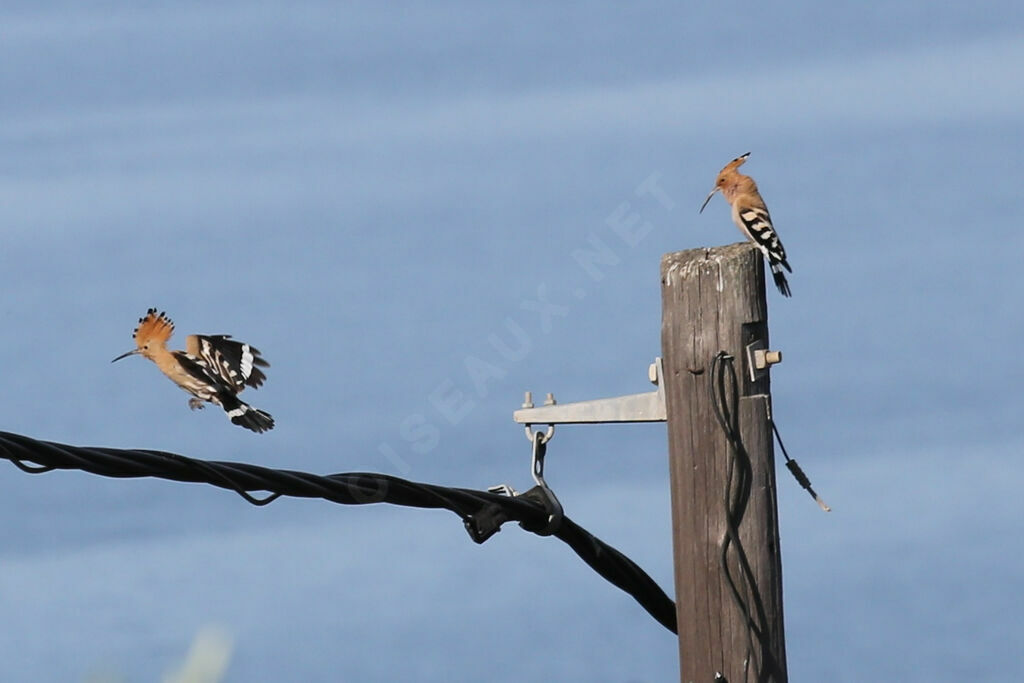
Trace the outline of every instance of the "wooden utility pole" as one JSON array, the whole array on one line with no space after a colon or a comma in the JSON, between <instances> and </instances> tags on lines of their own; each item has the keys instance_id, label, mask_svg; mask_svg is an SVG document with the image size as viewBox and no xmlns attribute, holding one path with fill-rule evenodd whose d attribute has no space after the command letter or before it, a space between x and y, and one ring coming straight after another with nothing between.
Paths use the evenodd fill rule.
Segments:
<instances>
[{"instance_id":1,"label":"wooden utility pole","mask_svg":"<svg viewBox=\"0 0 1024 683\"><path fill-rule=\"evenodd\" d=\"M662 345L671 479L676 600L682 682L712 683L719 672L730 683L787 681L783 624L782 585L772 434L767 410L770 400L768 372L759 370L757 379L752 380L748 347L768 348L764 270L758 250L746 243L717 248L691 250L664 255L661 265L663 306ZM728 354L737 379L739 400L735 407L744 454L738 457L716 418L709 389L712 361L721 350ZM726 506L727 486L734 501L737 476L742 469L749 455L750 497L738 529L739 543L729 543L725 572L721 564L722 547L729 528ZM749 572L744 571L737 549L745 551ZM738 589L739 601L734 597L728 577Z\"/></svg>"}]
</instances>

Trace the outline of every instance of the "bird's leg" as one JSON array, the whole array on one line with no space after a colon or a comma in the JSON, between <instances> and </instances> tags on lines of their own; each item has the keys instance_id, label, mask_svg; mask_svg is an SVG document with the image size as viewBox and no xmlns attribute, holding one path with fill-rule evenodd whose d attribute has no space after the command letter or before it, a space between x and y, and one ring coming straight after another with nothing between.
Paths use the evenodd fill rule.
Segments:
<instances>
[{"instance_id":1,"label":"bird's leg","mask_svg":"<svg viewBox=\"0 0 1024 683\"><path fill-rule=\"evenodd\" d=\"M204 400L194 397L189 399L188 404L191 410L204 409Z\"/></svg>"}]
</instances>

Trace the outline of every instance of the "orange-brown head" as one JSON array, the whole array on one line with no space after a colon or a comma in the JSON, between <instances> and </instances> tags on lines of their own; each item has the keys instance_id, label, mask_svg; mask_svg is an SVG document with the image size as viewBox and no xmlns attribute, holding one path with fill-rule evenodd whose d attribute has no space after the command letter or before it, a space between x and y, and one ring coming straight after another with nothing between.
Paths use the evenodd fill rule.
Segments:
<instances>
[{"instance_id":1,"label":"orange-brown head","mask_svg":"<svg viewBox=\"0 0 1024 683\"><path fill-rule=\"evenodd\" d=\"M112 360L113 362L132 355L141 355L153 361L155 355L166 350L166 344L173 333L174 325L164 312L157 313L157 309L149 308L145 317L139 319L139 323L133 332L133 337L137 345L136 349L123 354Z\"/></svg>"},{"instance_id":2,"label":"orange-brown head","mask_svg":"<svg viewBox=\"0 0 1024 683\"><path fill-rule=\"evenodd\" d=\"M739 173L737 169L746 161L750 154L749 152L734 159L723 168L718 175L714 187L705 200L700 209L699 214L703 211L709 201L716 192L721 191L727 200L731 203L733 198L744 185L743 189L749 191L748 184L756 188L751 178Z\"/></svg>"}]
</instances>

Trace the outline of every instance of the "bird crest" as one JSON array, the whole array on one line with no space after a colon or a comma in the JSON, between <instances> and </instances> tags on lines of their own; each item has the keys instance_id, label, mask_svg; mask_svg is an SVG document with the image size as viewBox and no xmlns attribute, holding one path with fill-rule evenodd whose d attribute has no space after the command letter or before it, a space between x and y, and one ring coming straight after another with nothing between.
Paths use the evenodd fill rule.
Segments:
<instances>
[{"instance_id":1,"label":"bird crest","mask_svg":"<svg viewBox=\"0 0 1024 683\"><path fill-rule=\"evenodd\" d=\"M748 152L734 159L725 166L720 172L719 177L736 172L739 167L745 163L751 152Z\"/></svg>"},{"instance_id":2,"label":"bird crest","mask_svg":"<svg viewBox=\"0 0 1024 683\"><path fill-rule=\"evenodd\" d=\"M157 309L149 308L145 317L139 319L139 323L133 332L133 338L140 349L151 343L163 346L174 332L174 325L164 312L157 313Z\"/></svg>"}]
</instances>

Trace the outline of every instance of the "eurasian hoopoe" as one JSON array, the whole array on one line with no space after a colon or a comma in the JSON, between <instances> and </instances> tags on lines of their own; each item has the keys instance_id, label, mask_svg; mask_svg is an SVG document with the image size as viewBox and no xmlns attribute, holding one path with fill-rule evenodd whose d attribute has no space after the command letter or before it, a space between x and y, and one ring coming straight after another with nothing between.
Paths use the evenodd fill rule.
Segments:
<instances>
[{"instance_id":1,"label":"eurasian hoopoe","mask_svg":"<svg viewBox=\"0 0 1024 683\"><path fill-rule=\"evenodd\" d=\"M274 428L274 420L268 413L251 407L237 397L247 387L260 388L266 377L259 367L270 367L258 350L245 343L232 340L229 335L189 335L186 339L186 351L170 351L165 347L174 330L174 323L162 312L158 314L155 308L150 308L132 333L138 348L116 357L111 363L136 353L154 362L162 372L178 386L193 396L189 401L189 408L202 409L205 401L222 406L233 423L259 433Z\"/></svg>"},{"instance_id":2,"label":"eurasian hoopoe","mask_svg":"<svg viewBox=\"0 0 1024 683\"><path fill-rule=\"evenodd\" d=\"M701 214L715 192L721 191L727 202L731 205L733 221L748 239L761 250L769 264L775 284L784 296L792 296L782 268L793 272L787 261L785 250L773 227L770 215L753 179L738 172L738 168L746 161L750 154L749 152L729 162L718 174L715 185L700 209Z\"/></svg>"}]
</instances>

